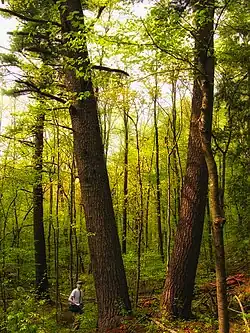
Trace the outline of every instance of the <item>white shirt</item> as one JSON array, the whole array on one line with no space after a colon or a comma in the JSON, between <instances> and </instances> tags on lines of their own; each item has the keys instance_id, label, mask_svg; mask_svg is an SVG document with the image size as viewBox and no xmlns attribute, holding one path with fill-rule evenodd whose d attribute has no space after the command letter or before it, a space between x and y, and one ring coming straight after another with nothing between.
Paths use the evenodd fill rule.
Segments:
<instances>
[{"instance_id":1,"label":"white shirt","mask_svg":"<svg viewBox=\"0 0 250 333\"><path fill-rule=\"evenodd\" d=\"M80 290L77 288L75 288L71 293L68 300L72 303L76 303L74 304L79 305L83 303L83 294L82 290Z\"/></svg>"}]
</instances>

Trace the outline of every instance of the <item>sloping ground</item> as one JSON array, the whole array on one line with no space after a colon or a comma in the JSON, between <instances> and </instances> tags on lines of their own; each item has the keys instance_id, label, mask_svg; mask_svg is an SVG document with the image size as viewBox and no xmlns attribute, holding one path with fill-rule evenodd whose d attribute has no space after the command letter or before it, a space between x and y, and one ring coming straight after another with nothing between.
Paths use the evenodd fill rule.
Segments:
<instances>
[{"instance_id":1,"label":"sloping ground","mask_svg":"<svg viewBox=\"0 0 250 333\"><path fill-rule=\"evenodd\" d=\"M119 328L108 331L111 333L151 333L155 332L170 333L208 333L217 332L218 328L216 318L216 286L215 282L211 282L200 287L196 295L195 303L197 320L187 321L175 321L175 322L162 319L159 312L159 298L155 296L151 297L141 297L139 304L139 315L136 317L129 317ZM250 333L250 279L243 274L237 274L227 278L229 304L230 318L230 333ZM197 312L199 308L201 312Z\"/></svg>"},{"instance_id":2,"label":"sloping ground","mask_svg":"<svg viewBox=\"0 0 250 333\"><path fill-rule=\"evenodd\" d=\"M200 286L196 293L194 303L194 313L197 319L189 321L171 321L161 318L159 311L159 295L144 295L140 297L137 311L134 316L127 317L119 328L110 330L106 333L196 333L216 333L218 328L216 317L216 286L214 281ZM230 319L230 333L250 333L250 278L242 274L236 274L227 278ZM58 319L62 326L61 332L71 332L65 328L71 326L73 321L72 314L65 311L64 316L68 315L68 317ZM91 333L96 331L85 325L85 328L80 328L78 332ZM85 322L88 319L89 313L86 311L82 318ZM95 316L94 322L97 320Z\"/></svg>"}]
</instances>

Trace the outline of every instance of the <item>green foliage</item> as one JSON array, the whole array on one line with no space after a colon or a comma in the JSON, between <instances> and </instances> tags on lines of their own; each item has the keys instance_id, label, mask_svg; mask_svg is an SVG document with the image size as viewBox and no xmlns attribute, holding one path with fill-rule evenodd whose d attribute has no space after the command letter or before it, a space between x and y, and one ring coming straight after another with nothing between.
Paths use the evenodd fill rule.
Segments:
<instances>
[{"instance_id":1,"label":"green foliage","mask_svg":"<svg viewBox=\"0 0 250 333\"><path fill-rule=\"evenodd\" d=\"M80 316L80 331L84 333L94 332L95 328L96 330L97 322L97 307L95 304L87 303L88 304L84 305L84 314Z\"/></svg>"},{"instance_id":2,"label":"green foliage","mask_svg":"<svg viewBox=\"0 0 250 333\"><path fill-rule=\"evenodd\" d=\"M17 332L32 333L45 332L43 331L53 332L54 320L53 313L48 312L43 310L44 306L44 302L38 301L34 298L34 294L27 294L24 288L18 287L14 294L14 299L8 308L6 316L6 321L5 323L7 331L11 333Z\"/></svg>"},{"instance_id":3,"label":"green foliage","mask_svg":"<svg viewBox=\"0 0 250 333\"><path fill-rule=\"evenodd\" d=\"M0 61L2 65L3 63L6 67L6 65L11 66L17 66L19 62L19 60L17 56L13 54L7 53L8 54L4 53L0 53Z\"/></svg>"},{"instance_id":4,"label":"green foliage","mask_svg":"<svg viewBox=\"0 0 250 333\"><path fill-rule=\"evenodd\" d=\"M156 293L161 292L163 285L165 274L165 266L162 262L159 253L151 250L143 252L141 258L141 268L140 291L143 294L151 293ZM125 255L123 257L129 286L131 293L132 298L135 293L136 287L137 264L137 258L134 252L130 251Z\"/></svg>"},{"instance_id":5,"label":"green foliage","mask_svg":"<svg viewBox=\"0 0 250 333\"><path fill-rule=\"evenodd\" d=\"M158 290L156 289L161 290L163 286L163 282L165 277L165 264L163 264L158 252L153 252L152 250L144 253L142 259L142 274L141 279L147 283L147 282L151 282L150 288L148 289ZM152 282L155 283L155 286L152 286Z\"/></svg>"},{"instance_id":6,"label":"green foliage","mask_svg":"<svg viewBox=\"0 0 250 333\"><path fill-rule=\"evenodd\" d=\"M41 112L45 112L45 123L43 165L44 218L51 294L54 300L55 282L55 272L56 232L59 237L59 289L65 299L76 277L76 269L84 281L85 297L93 299L95 295L93 276L87 273L90 261L86 240L92 233L87 233L81 205L79 182L76 171L72 172L73 138L68 108L73 100L87 99L90 93L70 91L62 71L66 69L75 71L79 79L87 79L92 75L99 108L99 116L118 229L121 237L124 202L124 113L129 114L128 123L129 150L128 155L127 232L127 254L123 256L132 299L135 293L137 268L138 217L143 209L143 238L142 245L140 293L161 293L166 269L160 258L157 248L158 244L156 204L155 139L153 116L154 98L157 91L157 121L159 136L162 229L164 236L164 251L167 256L167 237L172 247L176 225L179 217L177 209L178 191L178 182L182 182L185 171L190 114L193 72L194 15L188 10L181 14L170 6L168 1L159 1L150 7L145 18L141 18L130 2L91 0L85 3L86 16L84 22L75 11L69 18L74 18L74 32L62 34L58 26L50 22L43 24L22 20L12 37L12 53L0 55L0 64L19 67L24 76L9 92L11 96L27 93L35 102L27 101L10 115L8 107L9 126L2 128L0 163L0 204L1 283L4 292L9 291L13 299L8 308L3 322L9 332L56 332L55 309L38 302L28 292L32 290L35 272L32 222L32 189L35 177L33 169L33 132L36 116ZM249 175L249 55L249 1L230 1L220 15L221 7L217 11L218 23L215 43L217 64L215 88L214 149L219 167L220 179L222 179L222 151L226 149L225 212L227 219L225 240L229 272L244 268L249 257L250 180ZM60 20L58 6L64 1L21 0L10 0L9 8L27 17L56 22ZM208 253L209 230L205 229L202 251L199 265L198 284L213 278ZM82 331L87 333L96 326L97 311L95 305L86 302L84 313L80 318ZM201 325L191 324L194 333L216 328L214 318L207 314L201 315ZM130 75L127 79L116 73L92 70L94 64L126 69ZM173 133L173 83L177 88L176 119L177 143ZM200 24L206 23L206 13L202 8L195 20ZM86 51L85 44L87 40L91 64L85 62L82 55ZM73 274L69 277L71 254L70 244L73 244ZM140 205L139 166L142 174L142 207ZM145 322L148 332L156 332L155 324ZM10 288L12 283L25 286L25 291L19 287L14 293ZM147 213L149 248L145 246ZM100 18L95 17L101 5L106 7ZM173 155L174 148L177 154L178 180ZM75 178L75 192L72 196L72 173ZM79 57L65 56L69 49ZM198 301L194 304L198 314L201 309ZM181 330L187 323L176 323ZM166 225L169 213L171 225ZM166 321L166 325L174 328L173 324ZM59 332L68 330L62 325ZM66 101L61 103L52 96ZM144 312L137 317L143 320ZM72 208L74 217L69 216ZM138 162L138 149L141 158Z\"/></svg>"}]
</instances>

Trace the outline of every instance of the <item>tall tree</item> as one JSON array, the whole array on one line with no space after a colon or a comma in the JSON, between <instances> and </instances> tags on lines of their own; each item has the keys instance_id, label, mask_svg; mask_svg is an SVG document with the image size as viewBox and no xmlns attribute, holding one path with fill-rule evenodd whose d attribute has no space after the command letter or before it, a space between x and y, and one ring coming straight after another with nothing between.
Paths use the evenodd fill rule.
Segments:
<instances>
[{"instance_id":1,"label":"tall tree","mask_svg":"<svg viewBox=\"0 0 250 333\"><path fill-rule=\"evenodd\" d=\"M123 214L122 221L123 219L122 234L122 253L126 255L127 249L127 225L128 221L127 220L128 198L128 164L129 142L129 138L128 117L128 89L126 86L123 96L124 101L123 102L123 109L124 131L124 168L123 189Z\"/></svg>"},{"instance_id":2,"label":"tall tree","mask_svg":"<svg viewBox=\"0 0 250 333\"><path fill-rule=\"evenodd\" d=\"M159 140L158 119L157 109L158 89L158 78L156 73L155 76L155 89L153 98L153 102L154 106L153 105L154 119L155 141L155 161L156 183L156 206L157 220L158 234L158 238L159 250L162 261L164 262L163 236L162 231L161 207L161 199L160 178L159 156ZM157 54L156 56L156 69L157 67Z\"/></svg>"},{"instance_id":3,"label":"tall tree","mask_svg":"<svg viewBox=\"0 0 250 333\"><path fill-rule=\"evenodd\" d=\"M204 81L208 83L209 89L209 109L211 118L213 105L213 83L214 71L213 48L213 30L214 0L207 0L205 1L197 1L194 6L196 21L195 44L195 77L193 90L192 107L186 171L181 196L180 218L177 228L175 242L170 261L162 297L162 308L171 315L182 318L190 318L194 286L203 228L207 189L208 177L206 164L202 150L198 122L201 113L202 99L201 85Z\"/></svg>"},{"instance_id":4,"label":"tall tree","mask_svg":"<svg viewBox=\"0 0 250 333\"><path fill-rule=\"evenodd\" d=\"M48 298L48 283L47 268L46 255L45 236L44 232L43 211L43 188L42 183L43 161L43 144L44 122L45 115L42 111L37 117L35 126L34 130L35 142L34 165L35 176L33 188L33 216L34 238L35 255L36 287L36 293L39 298Z\"/></svg>"},{"instance_id":5,"label":"tall tree","mask_svg":"<svg viewBox=\"0 0 250 333\"><path fill-rule=\"evenodd\" d=\"M70 92L74 94L73 100L70 109L74 141L74 147L81 189L82 199L85 213L92 267L95 283L98 308L98 327L101 332L118 324L122 309L129 310L131 309L121 251L115 220L108 177L105 161L98 118L97 104L92 85L89 57L87 49L85 33L84 16L80 0L68 1L62 4L59 1L59 6L65 49L67 49L67 57L75 64L72 69L65 63L65 80ZM82 34L81 45L75 50L70 48L71 43L78 40L71 36L79 36L79 30ZM79 77L78 73L83 71L84 75Z\"/></svg>"}]
</instances>

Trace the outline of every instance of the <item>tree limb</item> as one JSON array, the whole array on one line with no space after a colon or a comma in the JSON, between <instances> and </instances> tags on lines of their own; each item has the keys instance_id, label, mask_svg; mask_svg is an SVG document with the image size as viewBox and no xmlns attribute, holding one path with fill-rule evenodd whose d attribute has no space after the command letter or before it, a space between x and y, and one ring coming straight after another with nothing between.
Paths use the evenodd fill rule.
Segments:
<instances>
[{"instance_id":1,"label":"tree limb","mask_svg":"<svg viewBox=\"0 0 250 333\"><path fill-rule=\"evenodd\" d=\"M31 147L35 146L34 145L34 143L30 141L20 139L16 139L16 138L1 134L0 135L0 136L4 138L8 139L12 140L10 139L16 140L21 143L25 144Z\"/></svg>"},{"instance_id":2,"label":"tree limb","mask_svg":"<svg viewBox=\"0 0 250 333\"><path fill-rule=\"evenodd\" d=\"M115 69L104 66L97 65L93 65L92 68L95 69L108 72L112 72L122 74L126 76L130 76L129 75L128 73L124 71L119 69Z\"/></svg>"},{"instance_id":3,"label":"tree limb","mask_svg":"<svg viewBox=\"0 0 250 333\"><path fill-rule=\"evenodd\" d=\"M58 22L46 20L41 19L37 19L30 17L25 16L17 12L4 8L0 8L0 12L6 13L16 17L22 20L26 21L33 22L41 24L45 24L49 23L53 25L57 26L61 28L61 24L58 23Z\"/></svg>"},{"instance_id":4,"label":"tree limb","mask_svg":"<svg viewBox=\"0 0 250 333\"><path fill-rule=\"evenodd\" d=\"M99 19L103 11L106 7L107 6L101 6L98 11L98 13L96 17L96 19Z\"/></svg>"},{"instance_id":5,"label":"tree limb","mask_svg":"<svg viewBox=\"0 0 250 333\"><path fill-rule=\"evenodd\" d=\"M47 123L53 126L58 126L58 127L66 129L72 132L73 132L73 128L63 125L57 124L51 123L53 122L49 122Z\"/></svg>"},{"instance_id":6,"label":"tree limb","mask_svg":"<svg viewBox=\"0 0 250 333\"><path fill-rule=\"evenodd\" d=\"M18 80L16 80L16 82L21 84L25 85L30 88L30 91L29 90L25 90L26 93L27 92L35 92L43 96L57 101L64 104L66 103L66 101L60 97L51 94L43 91L38 87L32 83L28 81ZM18 92L19 91L16 91L16 95ZM19 92L23 92L24 90L23 90Z\"/></svg>"},{"instance_id":7,"label":"tree limb","mask_svg":"<svg viewBox=\"0 0 250 333\"><path fill-rule=\"evenodd\" d=\"M188 63L192 68L196 68L195 67L192 63L192 62L185 58L184 58L181 56L162 47L156 42L151 33L148 29L144 21L142 20L141 20L145 30L148 36L151 40L153 45L154 46L158 49L164 53L165 53L177 60Z\"/></svg>"},{"instance_id":8,"label":"tree limb","mask_svg":"<svg viewBox=\"0 0 250 333\"><path fill-rule=\"evenodd\" d=\"M7 34L13 36L30 36L30 32L22 31L8 31ZM37 33L33 34L32 32L32 37L46 40L51 41L52 41L49 36L50 35L48 35ZM52 40L57 42L62 43L62 40L58 38L52 38L54 39Z\"/></svg>"}]
</instances>

